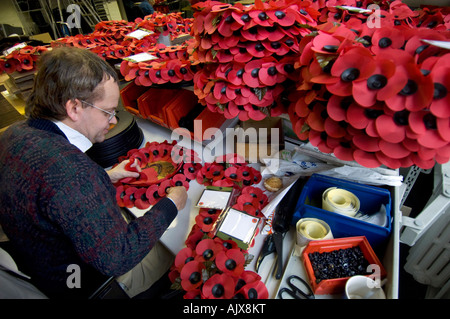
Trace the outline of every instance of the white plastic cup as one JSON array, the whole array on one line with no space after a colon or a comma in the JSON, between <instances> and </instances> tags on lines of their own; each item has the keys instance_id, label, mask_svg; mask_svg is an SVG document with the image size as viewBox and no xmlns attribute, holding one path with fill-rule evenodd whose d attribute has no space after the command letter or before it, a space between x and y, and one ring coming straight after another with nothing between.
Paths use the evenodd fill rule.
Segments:
<instances>
[{"instance_id":1,"label":"white plastic cup","mask_svg":"<svg viewBox=\"0 0 450 319\"><path fill-rule=\"evenodd\" d=\"M349 278L346 283L345 288L345 298L350 299L386 299L386 296L382 288L371 278L366 276L358 275Z\"/></svg>"}]
</instances>

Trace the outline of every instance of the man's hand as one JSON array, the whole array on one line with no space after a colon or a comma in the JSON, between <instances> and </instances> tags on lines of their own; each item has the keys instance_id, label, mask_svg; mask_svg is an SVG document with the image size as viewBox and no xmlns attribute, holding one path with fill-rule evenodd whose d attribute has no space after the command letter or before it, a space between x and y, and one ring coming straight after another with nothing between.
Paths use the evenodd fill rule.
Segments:
<instances>
[{"instance_id":1,"label":"man's hand","mask_svg":"<svg viewBox=\"0 0 450 319\"><path fill-rule=\"evenodd\" d=\"M127 160L124 160L116 166L108 171L107 172L113 184L124 178L130 177L133 178L138 178L140 174L141 170L140 166L138 164L136 160L132 165L129 166L136 168L137 172L133 171L129 171L125 169L125 165L126 165L131 161Z\"/></svg>"},{"instance_id":2,"label":"man's hand","mask_svg":"<svg viewBox=\"0 0 450 319\"><path fill-rule=\"evenodd\" d=\"M177 186L173 187L170 187L167 191L167 197L171 199L174 203L176 206L178 211L182 210L185 206L187 199L187 192L185 187L183 186Z\"/></svg>"}]
</instances>

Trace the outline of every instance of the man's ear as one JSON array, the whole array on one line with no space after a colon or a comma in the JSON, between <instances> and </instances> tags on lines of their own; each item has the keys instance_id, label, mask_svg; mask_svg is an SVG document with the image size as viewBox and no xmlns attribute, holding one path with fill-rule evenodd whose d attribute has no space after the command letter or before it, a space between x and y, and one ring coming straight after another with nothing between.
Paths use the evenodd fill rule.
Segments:
<instances>
[{"instance_id":1,"label":"man's ear","mask_svg":"<svg viewBox=\"0 0 450 319\"><path fill-rule=\"evenodd\" d=\"M66 103L66 111L68 116L71 120L75 122L79 119L80 115L80 113L82 110L82 106L81 101L77 99L72 99L74 100L68 100Z\"/></svg>"}]
</instances>

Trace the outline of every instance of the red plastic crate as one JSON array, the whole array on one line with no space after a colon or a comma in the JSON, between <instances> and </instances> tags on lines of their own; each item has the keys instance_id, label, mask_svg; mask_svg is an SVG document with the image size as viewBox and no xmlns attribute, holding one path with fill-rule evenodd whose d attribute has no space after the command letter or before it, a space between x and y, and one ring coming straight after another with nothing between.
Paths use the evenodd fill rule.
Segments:
<instances>
[{"instance_id":1,"label":"red plastic crate","mask_svg":"<svg viewBox=\"0 0 450 319\"><path fill-rule=\"evenodd\" d=\"M313 292L318 295L329 294L339 294L344 292L346 282L349 277L331 279L323 280L316 284L316 279L312 265L308 255L310 253L318 252L320 253L327 252L359 246L364 256L369 263L370 264L377 264L380 268L380 275L381 279L386 277L386 272L383 266L367 240L366 236L358 236L358 237L336 238L338 239L311 241L306 247L303 252L303 260Z\"/></svg>"},{"instance_id":2,"label":"red plastic crate","mask_svg":"<svg viewBox=\"0 0 450 319\"><path fill-rule=\"evenodd\" d=\"M129 84L120 90L120 94L124 108L131 113L143 117L143 116L140 112L138 106L138 98L148 90L148 87L140 86L136 85L134 81Z\"/></svg>"},{"instance_id":3,"label":"red plastic crate","mask_svg":"<svg viewBox=\"0 0 450 319\"><path fill-rule=\"evenodd\" d=\"M210 111L207 106L200 114L196 119L197 120L202 120L202 128L201 137L203 141L205 131L210 128L216 128L219 130L223 124L226 120L226 118L221 114L217 112ZM192 138L194 138L194 136L192 133ZM208 140L209 136L205 138Z\"/></svg>"},{"instance_id":4,"label":"red plastic crate","mask_svg":"<svg viewBox=\"0 0 450 319\"><path fill-rule=\"evenodd\" d=\"M145 93L138 98L138 106L139 110L143 117L152 121L160 125L169 128L168 120L166 114L166 109L169 104L178 96L180 90L174 89L154 88L150 87Z\"/></svg>"},{"instance_id":5,"label":"red plastic crate","mask_svg":"<svg viewBox=\"0 0 450 319\"><path fill-rule=\"evenodd\" d=\"M186 116L199 102L198 98L193 91L183 89L179 89L172 100L166 105L165 112L167 120L168 128L175 129L179 127L178 123L182 117Z\"/></svg>"}]
</instances>

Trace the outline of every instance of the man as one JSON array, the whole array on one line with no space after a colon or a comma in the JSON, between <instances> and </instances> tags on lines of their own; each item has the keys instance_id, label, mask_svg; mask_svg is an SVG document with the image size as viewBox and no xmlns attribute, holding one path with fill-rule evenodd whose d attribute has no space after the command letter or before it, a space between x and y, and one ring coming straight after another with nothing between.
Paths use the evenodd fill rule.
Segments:
<instances>
[{"instance_id":1,"label":"man","mask_svg":"<svg viewBox=\"0 0 450 319\"><path fill-rule=\"evenodd\" d=\"M19 269L31 277L34 284L49 297L87 297L109 277L114 276L123 281L126 292L132 297L148 288L156 279L154 274L144 274L149 268L141 264L180 210L184 207L187 197L185 187L174 187L169 190L167 196L156 204L142 217L126 223L116 202L113 183L125 177L135 176L136 172L129 172L124 169L125 162L107 172L83 153L94 143L103 141L111 124L117 123L115 112L120 94L116 72L105 62L87 50L70 47L55 48L43 54L40 59L33 89L26 106L27 121L17 123L6 130L0 138L0 223L12 246ZM81 289L68 284L73 270L79 269Z\"/></svg>"}]
</instances>

